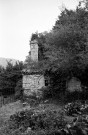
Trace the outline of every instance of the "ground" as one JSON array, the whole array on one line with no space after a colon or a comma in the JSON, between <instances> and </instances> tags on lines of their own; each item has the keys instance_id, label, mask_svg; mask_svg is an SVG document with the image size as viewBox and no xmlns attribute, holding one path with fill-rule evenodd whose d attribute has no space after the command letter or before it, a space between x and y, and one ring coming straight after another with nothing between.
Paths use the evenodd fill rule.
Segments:
<instances>
[{"instance_id":1,"label":"ground","mask_svg":"<svg viewBox=\"0 0 88 135\"><path fill-rule=\"evenodd\" d=\"M8 104L3 106L3 107L0 108L0 126L1 128L4 124L6 120L7 121L10 117L13 113L14 114L19 111L27 109L30 109L30 105L29 104L27 105L23 105L23 104L20 100L12 103L10 103ZM47 101L47 100L43 103L42 103L38 106L34 106L35 109L40 111L43 110L47 109L52 110L58 110L58 111L62 109L63 109L63 105L57 102L53 101ZM72 120L72 117L67 117L68 120Z\"/></svg>"},{"instance_id":2,"label":"ground","mask_svg":"<svg viewBox=\"0 0 88 135\"><path fill-rule=\"evenodd\" d=\"M30 105L26 100L24 104L21 100L20 102L20 100L3 106L3 107L0 108L0 135L28 135L28 133L31 134L33 133L35 135L43 135L42 132L44 132L44 135L47 135L47 133L50 133L49 135L54 135L52 134L51 133L55 133L57 132L61 134L59 135L64 135L63 132L63 130L66 134L67 135L71 131L73 135L74 130L78 132L79 128L78 123L80 121L77 121L79 117L77 115L77 119L75 116L70 115L68 116L65 112L64 110L66 105L61 103L58 99L57 101L50 99L52 100L48 99L50 100L45 100L40 102L40 103L36 105L37 104ZM45 126L46 127L42 127L41 125L41 121ZM77 126L77 129L74 129L75 123ZM83 127L81 125L80 130L82 131ZM84 124L84 129L86 126L86 121ZM56 122L57 126L55 128L55 124ZM12 114L13 116L14 117L10 117ZM24 111L22 111L26 109L28 110ZM88 134L84 134L82 135L86 135ZM13 115L14 113L16 115ZM84 120L87 121L87 119ZM76 120L76 122L73 121ZM83 124L83 122L80 123ZM88 132L86 131L85 131L86 133ZM26 111L29 110L31 111ZM18 112L20 113L15 113ZM31 122L30 120L31 118ZM57 128L58 126L58 130ZM77 135L79 135L78 133ZM19 112L20 111L22 112ZM33 117L30 117L31 116ZM48 130L45 130L46 129ZM85 129L83 130L84 131Z\"/></svg>"},{"instance_id":3,"label":"ground","mask_svg":"<svg viewBox=\"0 0 88 135\"><path fill-rule=\"evenodd\" d=\"M12 103L10 103L8 104L3 106L3 107L0 108L0 128L6 120L8 120L11 115L17 113L15 112L20 111L24 109L30 109L30 106L28 105L24 107L21 101L20 100Z\"/></svg>"}]
</instances>

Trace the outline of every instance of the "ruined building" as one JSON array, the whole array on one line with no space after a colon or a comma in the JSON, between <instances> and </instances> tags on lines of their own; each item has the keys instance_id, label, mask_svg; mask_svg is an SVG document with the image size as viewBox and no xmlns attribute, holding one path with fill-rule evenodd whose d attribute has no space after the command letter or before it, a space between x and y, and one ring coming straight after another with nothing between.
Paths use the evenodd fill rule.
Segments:
<instances>
[{"instance_id":1,"label":"ruined building","mask_svg":"<svg viewBox=\"0 0 88 135\"><path fill-rule=\"evenodd\" d=\"M37 93L39 89L42 89L40 88L45 87L45 80L44 76L42 72L40 72L40 70L29 69L31 68L29 67L27 67L27 68L23 70L23 84L24 94L28 96L32 94L33 93ZM38 60L38 47L39 49L38 44L37 39L36 41L35 39L31 41L30 44L30 54L29 52L30 56L29 56L31 61L34 62L36 62L37 64Z\"/></svg>"}]
</instances>

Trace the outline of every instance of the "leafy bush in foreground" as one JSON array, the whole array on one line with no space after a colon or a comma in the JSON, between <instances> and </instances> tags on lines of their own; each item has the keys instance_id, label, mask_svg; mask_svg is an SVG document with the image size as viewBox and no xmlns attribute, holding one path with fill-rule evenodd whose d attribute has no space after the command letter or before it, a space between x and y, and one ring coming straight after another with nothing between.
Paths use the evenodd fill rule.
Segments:
<instances>
[{"instance_id":1,"label":"leafy bush in foreground","mask_svg":"<svg viewBox=\"0 0 88 135\"><path fill-rule=\"evenodd\" d=\"M74 116L72 120L66 120L69 119L69 116L66 116L64 112L62 110L60 111L53 109L49 109L51 108L45 109L43 108L39 110L39 108L35 108L37 109L24 110L20 112L18 112L10 117L9 122L8 120L8 125L0 129L0 135L80 135L88 135L88 113L84 114L84 112L81 112L81 114L77 114L75 118ZM81 105L76 104L81 107L83 106L79 103Z\"/></svg>"},{"instance_id":2,"label":"leafy bush in foreground","mask_svg":"<svg viewBox=\"0 0 88 135\"><path fill-rule=\"evenodd\" d=\"M34 122L30 124L34 124L29 126L31 127L25 127L27 128L23 131L22 132L21 127L18 128L14 130L14 132L12 133L15 133L10 135L88 135L88 115L84 115L78 116L76 119L75 117L71 123L68 122L68 123L64 120L65 121L61 120L64 118L60 118L60 113L58 117L56 114L56 112L53 112L54 114L51 114L51 112L48 112L48 115L51 115L47 117L47 115L45 113L41 114L38 112L39 113L35 115L31 122ZM55 113L56 116L54 116Z\"/></svg>"},{"instance_id":3,"label":"leafy bush in foreground","mask_svg":"<svg viewBox=\"0 0 88 135\"><path fill-rule=\"evenodd\" d=\"M39 130L41 129L44 130L42 129L47 130L55 129L59 128L57 129L63 128L66 124L65 120L64 119L63 114L61 114L56 111L44 110L40 111L30 110L31 111L26 110L26 111L19 112L11 116L9 121L10 125L10 128L16 129L19 128L23 128L25 130L29 127L33 130Z\"/></svg>"},{"instance_id":4,"label":"leafy bush in foreground","mask_svg":"<svg viewBox=\"0 0 88 135\"><path fill-rule=\"evenodd\" d=\"M80 114L88 114L88 105L86 103L82 104L83 103L79 102L75 101L77 102L68 103L67 106L66 104L64 109L65 111L68 116L72 116Z\"/></svg>"}]
</instances>

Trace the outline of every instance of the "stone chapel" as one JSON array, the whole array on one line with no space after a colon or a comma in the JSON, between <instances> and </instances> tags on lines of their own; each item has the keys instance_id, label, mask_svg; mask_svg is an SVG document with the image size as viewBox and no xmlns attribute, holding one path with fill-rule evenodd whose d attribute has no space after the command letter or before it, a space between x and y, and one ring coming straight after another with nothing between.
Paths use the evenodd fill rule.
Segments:
<instances>
[{"instance_id":1,"label":"stone chapel","mask_svg":"<svg viewBox=\"0 0 88 135\"><path fill-rule=\"evenodd\" d=\"M34 94L32 93L37 93L39 89L43 88L44 86L45 88L45 79L43 73L38 71L32 70L29 69L31 68L27 69L24 69L23 72L23 84L24 94L28 96ZM37 40L33 39L35 40L30 41L30 59L33 61L38 62L38 49L39 49Z\"/></svg>"}]
</instances>

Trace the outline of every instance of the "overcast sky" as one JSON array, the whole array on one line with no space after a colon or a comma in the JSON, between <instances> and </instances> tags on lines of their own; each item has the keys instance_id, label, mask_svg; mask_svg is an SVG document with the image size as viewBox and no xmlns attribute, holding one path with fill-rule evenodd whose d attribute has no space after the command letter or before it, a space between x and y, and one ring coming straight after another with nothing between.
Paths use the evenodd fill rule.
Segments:
<instances>
[{"instance_id":1,"label":"overcast sky","mask_svg":"<svg viewBox=\"0 0 88 135\"><path fill-rule=\"evenodd\" d=\"M31 34L37 31L40 32L48 31L48 30L52 29L53 24L54 25L57 18L60 13L60 12L62 5L64 5L68 8L71 9L75 9L75 8L77 5L79 0L0 0L0 57L11 58L22 60L24 61L26 57L28 54L30 48L29 46L29 42Z\"/></svg>"}]
</instances>

